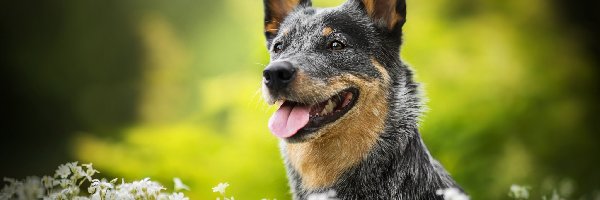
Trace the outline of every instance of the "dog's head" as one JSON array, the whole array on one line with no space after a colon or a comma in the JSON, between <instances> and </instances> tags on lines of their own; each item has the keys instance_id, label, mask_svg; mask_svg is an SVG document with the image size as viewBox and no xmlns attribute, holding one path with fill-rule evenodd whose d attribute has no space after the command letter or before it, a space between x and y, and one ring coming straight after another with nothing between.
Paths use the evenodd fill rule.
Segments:
<instances>
[{"instance_id":1,"label":"dog's head","mask_svg":"<svg viewBox=\"0 0 600 200\"><path fill-rule=\"evenodd\" d=\"M350 130L366 133L381 132L389 107L390 89L401 77L401 63L398 56L401 42L402 30L406 15L405 0L350 0L338 7L321 9L312 8L310 0L265 0L265 34L272 61L263 71L263 95L268 104L279 104L280 108L274 113L269 122L269 128L277 136L283 138L288 142L305 142L320 138L341 136Z\"/></svg>"}]
</instances>

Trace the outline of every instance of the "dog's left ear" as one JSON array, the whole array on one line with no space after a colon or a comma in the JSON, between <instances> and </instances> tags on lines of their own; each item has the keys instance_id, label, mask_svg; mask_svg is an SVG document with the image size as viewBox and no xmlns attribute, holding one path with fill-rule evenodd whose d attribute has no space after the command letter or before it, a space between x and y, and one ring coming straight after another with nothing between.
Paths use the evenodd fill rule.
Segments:
<instances>
[{"instance_id":1,"label":"dog's left ear","mask_svg":"<svg viewBox=\"0 0 600 200\"><path fill-rule=\"evenodd\" d=\"M279 29L280 23L282 23L286 16L298 6L310 7L312 5L311 0L263 0L264 4L265 17L264 20L264 29L266 38L269 43L276 36Z\"/></svg>"},{"instance_id":2,"label":"dog's left ear","mask_svg":"<svg viewBox=\"0 0 600 200\"><path fill-rule=\"evenodd\" d=\"M358 3L360 8L366 12L374 21L378 25L383 28L387 28L388 31L400 30L406 21L406 0L348 0L352 3Z\"/></svg>"}]
</instances>

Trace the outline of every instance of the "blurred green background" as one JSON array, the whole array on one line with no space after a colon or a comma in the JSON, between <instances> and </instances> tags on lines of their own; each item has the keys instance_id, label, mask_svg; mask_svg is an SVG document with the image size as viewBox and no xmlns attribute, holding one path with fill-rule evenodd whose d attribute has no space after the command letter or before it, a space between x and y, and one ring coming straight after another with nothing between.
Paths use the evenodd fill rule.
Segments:
<instances>
[{"instance_id":1,"label":"blurred green background","mask_svg":"<svg viewBox=\"0 0 600 200\"><path fill-rule=\"evenodd\" d=\"M123 177L129 180L151 177L170 187L172 177L179 177L193 189L187 193L192 199L213 199L218 196L210 190L221 181L230 183L227 193L239 199L290 198L285 172L278 152L277 141L266 128L267 119L274 109L261 101L259 90L262 70L269 61L262 32L262 0L178 0L28 1L0 2L2 85L1 110L3 118L0 176L22 178L27 175L52 174L56 166L71 160L94 163L104 177ZM429 109L421 125L421 133L431 152L474 199L507 199L508 188L514 183L532 186L534 199L555 189L571 199L600 197L600 121L598 71L599 55L597 3L584 4L565 1L529 0L497 0L491 1L459 0L421 1L408 0L408 15L401 57L413 66L426 91ZM315 6L334 6L344 2L339 0L314 0Z\"/></svg>"}]
</instances>

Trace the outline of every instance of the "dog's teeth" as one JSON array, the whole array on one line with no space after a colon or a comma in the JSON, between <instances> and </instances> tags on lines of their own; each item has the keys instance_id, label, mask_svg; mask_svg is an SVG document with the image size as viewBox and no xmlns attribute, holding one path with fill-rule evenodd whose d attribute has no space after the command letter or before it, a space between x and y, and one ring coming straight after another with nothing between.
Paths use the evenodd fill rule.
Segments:
<instances>
[{"instance_id":1,"label":"dog's teeth","mask_svg":"<svg viewBox=\"0 0 600 200\"><path fill-rule=\"evenodd\" d=\"M334 109L336 106L337 105L335 101L333 101L330 99L329 99L322 112L320 113L324 115L331 113Z\"/></svg>"}]
</instances>

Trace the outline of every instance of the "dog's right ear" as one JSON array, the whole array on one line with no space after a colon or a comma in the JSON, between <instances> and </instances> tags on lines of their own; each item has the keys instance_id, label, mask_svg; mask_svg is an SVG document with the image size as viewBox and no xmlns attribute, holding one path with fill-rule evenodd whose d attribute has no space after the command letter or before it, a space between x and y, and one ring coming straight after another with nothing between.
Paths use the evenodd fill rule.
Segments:
<instances>
[{"instance_id":1,"label":"dog's right ear","mask_svg":"<svg viewBox=\"0 0 600 200\"><path fill-rule=\"evenodd\" d=\"M353 5L357 5L361 10L365 11L368 16L379 26L386 29L391 32L395 30L401 29L406 21L406 0L348 0L347 4Z\"/></svg>"},{"instance_id":2,"label":"dog's right ear","mask_svg":"<svg viewBox=\"0 0 600 200\"><path fill-rule=\"evenodd\" d=\"M303 6L307 7L311 6L311 0L264 0L264 9L265 13L264 24L264 30L267 41L270 45L270 41L276 36L279 29L280 23L282 23L285 17L298 6Z\"/></svg>"}]
</instances>

